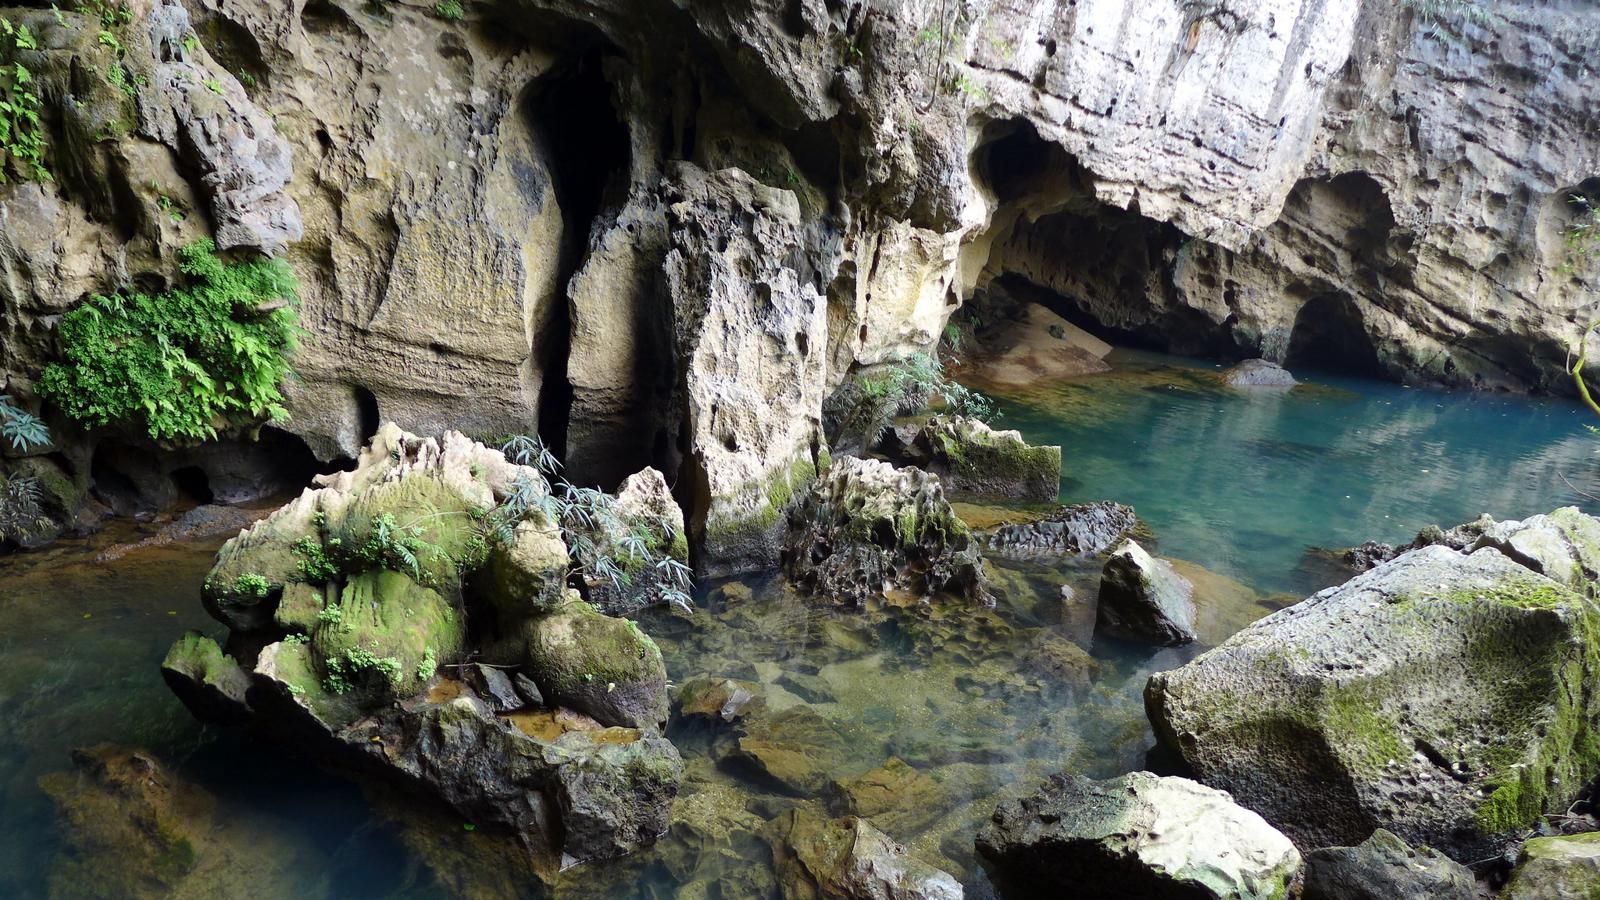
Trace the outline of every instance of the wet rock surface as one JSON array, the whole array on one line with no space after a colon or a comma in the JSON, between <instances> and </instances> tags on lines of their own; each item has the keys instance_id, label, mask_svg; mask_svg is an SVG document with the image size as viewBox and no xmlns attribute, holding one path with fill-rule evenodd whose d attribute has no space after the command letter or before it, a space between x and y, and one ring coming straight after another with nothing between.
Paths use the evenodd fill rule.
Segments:
<instances>
[{"instance_id":1,"label":"wet rock surface","mask_svg":"<svg viewBox=\"0 0 1600 900\"><path fill-rule=\"evenodd\" d=\"M1282 388L1293 387L1299 383L1288 370L1277 364L1263 359L1250 359L1237 364L1222 372L1220 377L1226 386L1242 388Z\"/></svg>"},{"instance_id":2,"label":"wet rock surface","mask_svg":"<svg viewBox=\"0 0 1600 900\"><path fill-rule=\"evenodd\" d=\"M978 848L1005 897L1041 896L1068 883L1083 898L1149 898L1225 898L1229 900L1266 900L1286 896L1299 874L1302 859L1292 843L1254 813L1235 804L1227 794L1185 779L1139 772L1100 782L1073 775L1053 775L1035 794L1001 803L992 820L978 835Z\"/></svg>"},{"instance_id":3,"label":"wet rock surface","mask_svg":"<svg viewBox=\"0 0 1600 900\"><path fill-rule=\"evenodd\" d=\"M1126 541L1116 549L1106 563L1100 585L1097 627L1112 635L1169 646L1190 643L1196 640L1194 586L1176 572L1170 563L1152 557L1134 541Z\"/></svg>"},{"instance_id":4,"label":"wet rock surface","mask_svg":"<svg viewBox=\"0 0 1600 900\"><path fill-rule=\"evenodd\" d=\"M1457 900L1470 900L1477 896L1477 885L1471 870L1430 848L1413 849L1387 830L1379 829L1368 839L1355 847L1322 848L1306 854L1303 897L1307 900Z\"/></svg>"},{"instance_id":5,"label":"wet rock surface","mask_svg":"<svg viewBox=\"0 0 1600 900\"><path fill-rule=\"evenodd\" d=\"M991 553L1010 556L1051 555L1097 555L1110 549L1135 531L1140 525L1132 507L1108 501L1062 506L1052 513L1039 519L1012 524L1002 524L983 534L983 546Z\"/></svg>"},{"instance_id":6,"label":"wet rock surface","mask_svg":"<svg viewBox=\"0 0 1600 900\"><path fill-rule=\"evenodd\" d=\"M1159 741L1182 757L1201 781L1227 790L1307 847L1356 843L1381 826L1409 842L1435 847L1462 861L1498 854L1547 812L1564 812L1590 778L1595 740L1589 699L1575 684L1594 676L1597 618L1590 599L1513 561L1490 546L1469 554L1436 545L1415 551L1257 622L1191 664L1152 677L1145 698Z\"/></svg>"},{"instance_id":7,"label":"wet rock surface","mask_svg":"<svg viewBox=\"0 0 1600 900\"><path fill-rule=\"evenodd\" d=\"M852 816L830 820L801 808L782 814L768 826L779 888L785 900L832 897L848 900L958 900L964 896L962 886L951 876L921 861L863 819Z\"/></svg>"}]
</instances>

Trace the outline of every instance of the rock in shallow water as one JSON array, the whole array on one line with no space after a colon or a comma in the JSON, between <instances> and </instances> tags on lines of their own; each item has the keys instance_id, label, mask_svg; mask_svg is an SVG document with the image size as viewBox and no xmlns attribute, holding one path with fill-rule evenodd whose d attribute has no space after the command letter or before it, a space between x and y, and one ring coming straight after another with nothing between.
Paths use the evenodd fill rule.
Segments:
<instances>
[{"instance_id":1,"label":"rock in shallow water","mask_svg":"<svg viewBox=\"0 0 1600 900\"><path fill-rule=\"evenodd\" d=\"M1061 473L1061 448L1057 446L1037 446L1028 444L1017 430L996 431L980 420L958 416L932 418L903 443L893 437L895 461L916 466L939 476L945 487L952 495L965 494L1046 503L1058 501Z\"/></svg>"},{"instance_id":2,"label":"rock in shallow water","mask_svg":"<svg viewBox=\"0 0 1600 900\"><path fill-rule=\"evenodd\" d=\"M1227 790L1308 847L1355 844L1381 825L1410 842L1437 847L1459 860L1492 857L1546 812L1564 811L1600 766L1600 735L1594 725L1600 702L1584 687L1600 676L1600 612L1594 602L1488 548L1466 555L1438 545L1408 554L1254 624L1185 667L1152 676L1145 696L1160 743L1177 752L1203 782Z\"/></svg>"},{"instance_id":3,"label":"rock in shallow water","mask_svg":"<svg viewBox=\"0 0 1600 900\"><path fill-rule=\"evenodd\" d=\"M1097 627L1109 634L1169 646L1187 644L1196 640L1194 587L1165 561L1153 558L1134 541L1125 541L1112 555L1105 565L1100 586Z\"/></svg>"},{"instance_id":4,"label":"rock in shallow water","mask_svg":"<svg viewBox=\"0 0 1600 900\"><path fill-rule=\"evenodd\" d=\"M1047 517L1025 522L1003 524L986 533L982 541L986 551L1007 556L1068 555L1095 555L1104 552L1135 531L1140 526L1132 507L1106 501L1092 503L1063 506Z\"/></svg>"},{"instance_id":5,"label":"rock in shallow water","mask_svg":"<svg viewBox=\"0 0 1600 900\"><path fill-rule=\"evenodd\" d=\"M1324 848L1305 855L1306 871L1303 900L1472 900L1476 895L1476 882L1470 870L1431 848L1413 849L1387 830L1380 829L1359 846Z\"/></svg>"},{"instance_id":6,"label":"rock in shallow water","mask_svg":"<svg viewBox=\"0 0 1600 900\"><path fill-rule=\"evenodd\" d=\"M1232 387L1260 387L1283 388L1296 386L1299 382L1285 369L1281 366L1263 359L1250 359L1239 363L1221 373L1223 383Z\"/></svg>"},{"instance_id":7,"label":"rock in shallow water","mask_svg":"<svg viewBox=\"0 0 1600 900\"><path fill-rule=\"evenodd\" d=\"M954 877L925 863L864 820L853 815L831 820L801 807L781 815L768 825L768 838L772 848L781 894L786 900L820 900L827 897L842 900L960 900L965 893Z\"/></svg>"},{"instance_id":8,"label":"rock in shallow water","mask_svg":"<svg viewBox=\"0 0 1600 900\"><path fill-rule=\"evenodd\" d=\"M1098 782L1075 775L1053 775L1030 797L1004 801L978 835L977 847L1007 898L1054 896L1070 885L1073 897L1091 900L1275 900L1287 896L1302 862L1293 844L1256 814L1235 804L1227 794L1185 779L1137 772Z\"/></svg>"},{"instance_id":9,"label":"rock in shallow water","mask_svg":"<svg viewBox=\"0 0 1600 900\"><path fill-rule=\"evenodd\" d=\"M803 589L826 598L860 603L896 588L926 595L946 591L974 601L985 597L981 564L970 529L956 516L945 498L940 478L912 467L898 469L881 461L849 457L837 459L798 512L784 555L785 572Z\"/></svg>"}]
</instances>

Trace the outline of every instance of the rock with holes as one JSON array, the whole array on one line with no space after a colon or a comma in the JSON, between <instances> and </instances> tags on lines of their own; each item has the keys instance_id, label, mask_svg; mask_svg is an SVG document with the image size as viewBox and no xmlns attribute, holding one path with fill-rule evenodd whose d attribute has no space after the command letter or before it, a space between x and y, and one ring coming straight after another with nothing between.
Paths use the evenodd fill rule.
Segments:
<instances>
[{"instance_id":1,"label":"rock with holes","mask_svg":"<svg viewBox=\"0 0 1600 900\"><path fill-rule=\"evenodd\" d=\"M1196 639L1194 586L1174 570L1170 563L1150 556L1139 544L1130 540L1120 545L1105 564L1099 590L1097 628L1112 635L1169 646L1191 643Z\"/></svg>"},{"instance_id":2,"label":"rock with holes","mask_svg":"<svg viewBox=\"0 0 1600 900\"><path fill-rule=\"evenodd\" d=\"M1600 521L1583 513L1575 507L1565 507L1548 514L1536 515L1525 520L1497 522L1483 528L1481 534L1472 545L1473 549L1491 547L1531 569L1579 591L1587 590L1600 576Z\"/></svg>"},{"instance_id":3,"label":"rock with holes","mask_svg":"<svg viewBox=\"0 0 1600 900\"><path fill-rule=\"evenodd\" d=\"M1259 621L1184 667L1151 677L1145 699L1160 745L1180 755L1203 783L1223 788L1307 847L1356 844L1382 826L1411 844L1432 846L1461 861L1496 855L1547 813L1566 810L1600 766L1600 702L1584 686L1600 675L1600 609L1592 599L1487 547L1468 554L1435 545L1409 553Z\"/></svg>"},{"instance_id":4,"label":"rock with holes","mask_svg":"<svg viewBox=\"0 0 1600 900\"><path fill-rule=\"evenodd\" d=\"M784 558L784 569L799 587L828 600L859 603L890 590L907 590L921 595L949 592L973 601L986 599L981 563L970 529L952 512L938 477L913 467L897 468L881 461L849 457L836 460L823 481L816 486L797 513Z\"/></svg>"},{"instance_id":5,"label":"rock with holes","mask_svg":"<svg viewBox=\"0 0 1600 900\"><path fill-rule=\"evenodd\" d=\"M1222 372L1220 376L1224 384L1231 387L1250 388L1284 388L1296 386L1298 382L1288 370L1277 364L1263 359L1250 359L1239 363Z\"/></svg>"},{"instance_id":6,"label":"rock with holes","mask_svg":"<svg viewBox=\"0 0 1600 900\"><path fill-rule=\"evenodd\" d=\"M1201 900L1279 900L1288 896L1299 874L1302 858L1290 840L1255 813L1236 804L1228 794L1185 779L1137 772L1101 782L1070 774L1053 776L1028 797L1003 801L977 837L977 847L1006 898L1046 896L1066 885L1082 900L1162 900L1179 897Z\"/></svg>"},{"instance_id":7,"label":"rock with holes","mask_svg":"<svg viewBox=\"0 0 1600 900\"><path fill-rule=\"evenodd\" d=\"M1048 516L1035 520L1003 523L984 532L981 542L986 550L997 555L1027 557L1055 555L1092 556L1105 552L1139 530L1139 522L1132 507L1108 501L1061 506Z\"/></svg>"},{"instance_id":8,"label":"rock with holes","mask_svg":"<svg viewBox=\"0 0 1600 900\"><path fill-rule=\"evenodd\" d=\"M723 575L771 568L779 561L787 516L816 480L822 436L820 419L826 379L827 303L817 284L791 262L804 253L806 224L794 193L766 187L736 168L710 173L684 162L673 167L668 209L673 243L665 262L665 288L675 313L676 341L682 368L689 468L704 507L701 520L691 524L691 539L699 542L699 566L706 574Z\"/></svg>"}]
</instances>

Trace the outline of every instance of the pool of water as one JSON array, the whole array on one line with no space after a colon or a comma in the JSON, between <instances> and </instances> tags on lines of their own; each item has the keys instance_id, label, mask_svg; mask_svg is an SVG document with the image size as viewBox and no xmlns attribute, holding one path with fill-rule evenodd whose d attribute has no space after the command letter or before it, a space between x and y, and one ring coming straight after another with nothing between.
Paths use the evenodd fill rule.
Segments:
<instances>
[{"instance_id":1,"label":"pool of water","mask_svg":"<svg viewBox=\"0 0 1600 900\"><path fill-rule=\"evenodd\" d=\"M809 788L779 782L744 760L727 728L676 720L669 732L688 764L677 825L658 847L619 862L572 869L553 890L559 896L759 896L773 887L761 823L798 804L862 813L925 859L967 879L977 879L971 837L998 797L1061 769L1103 776L1140 767L1151 741L1139 696L1150 671L1178 665L1251 619L1329 582L1328 569L1307 564L1307 548L1345 546L1369 539L1404 541L1425 523L1455 524L1484 512L1517 518L1600 494L1600 445L1579 408L1565 402L1425 391L1331 377L1288 392L1224 390L1208 364L1119 351L1117 373L998 396L1005 426L1064 448L1063 500L1114 499L1137 507L1162 555L1183 560L1202 597L1202 646L1157 652L1093 639L1093 565L996 562L991 573L1001 601L994 610L888 601L864 610L836 610L796 596L775 580L708 585L692 618L653 610L641 622L659 641L675 684L703 674L756 681L769 702L764 736L788 742L817 770ZM55 789L74 782L72 750L108 742L141 748L172 776L209 794L215 806L194 827L205 880L182 881L181 896L407 897L526 897L536 891L507 840L322 774L287 749L195 723L165 688L156 668L174 636L191 627L222 636L199 608L197 591L220 539L151 546L102 562L101 551L147 537L156 526L121 524L99 535L0 561L0 897L91 895L85 873L121 878L117 849L68 832L41 778Z\"/></svg>"}]
</instances>

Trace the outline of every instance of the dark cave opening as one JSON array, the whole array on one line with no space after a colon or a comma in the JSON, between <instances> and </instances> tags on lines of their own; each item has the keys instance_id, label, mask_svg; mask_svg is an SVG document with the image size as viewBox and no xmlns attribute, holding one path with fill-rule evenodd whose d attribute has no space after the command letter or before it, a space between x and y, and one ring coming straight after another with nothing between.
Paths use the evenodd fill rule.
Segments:
<instances>
[{"instance_id":1,"label":"dark cave opening","mask_svg":"<svg viewBox=\"0 0 1600 900\"><path fill-rule=\"evenodd\" d=\"M206 473L201 467L192 465L176 469L169 474L177 493L180 504L208 505L214 501L215 496Z\"/></svg>"},{"instance_id":2,"label":"dark cave opening","mask_svg":"<svg viewBox=\"0 0 1600 900\"><path fill-rule=\"evenodd\" d=\"M565 289L584 262L598 218L621 205L626 190L631 154L630 135L613 102L611 87L604 74L605 52L598 46L565 61L532 85L525 100L527 116L551 163L553 188L561 208L564 228L558 266L558 283ZM574 391L568 375L572 326L570 304L564 293L536 356L544 362L539 402L538 432L558 458L565 460Z\"/></svg>"},{"instance_id":3,"label":"dark cave opening","mask_svg":"<svg viewBox=\"0 0 1600 900\"><path fill-rule=\"evenodd\" d=\"M357 417L359 432L358 446L368 445L381 427L381 417L379 404L373 392L364 386L356 385L352 389L357 408Z\"/></svg>"},{"instance_id":4,"label":"dark cave opening","mask_svg":"<svg viewBox=\"0 0 1600 900\"><path fill-rule=\"evenodd\" d=\"M1384 374L1376 349L1366 329L1363 316L1355 300L1342 291L1317 295L1305 303L1297 313L1285 362L1290 369L1309 369L1363 377L1381 378Z\"/></svg>"}]
</instances>

